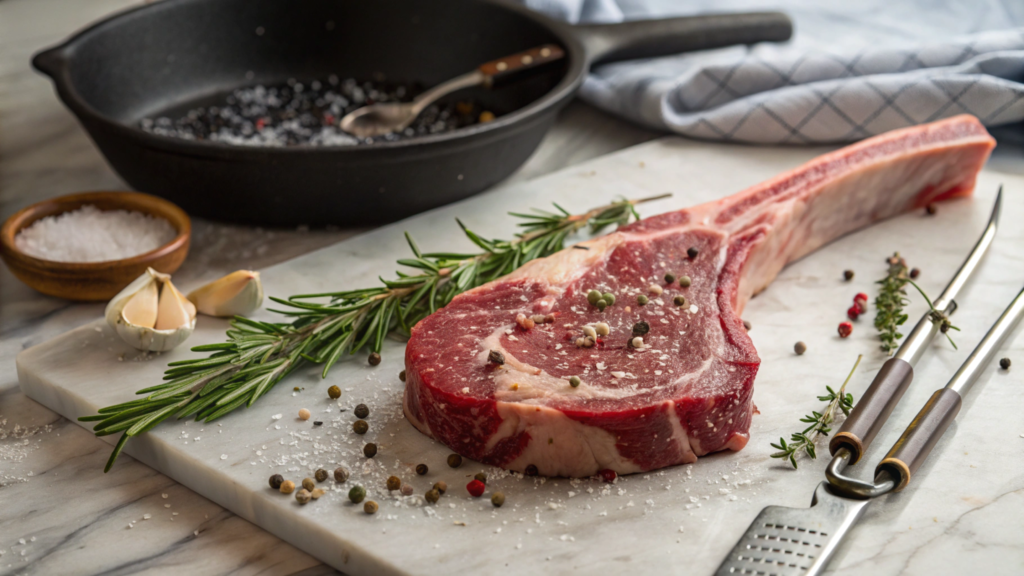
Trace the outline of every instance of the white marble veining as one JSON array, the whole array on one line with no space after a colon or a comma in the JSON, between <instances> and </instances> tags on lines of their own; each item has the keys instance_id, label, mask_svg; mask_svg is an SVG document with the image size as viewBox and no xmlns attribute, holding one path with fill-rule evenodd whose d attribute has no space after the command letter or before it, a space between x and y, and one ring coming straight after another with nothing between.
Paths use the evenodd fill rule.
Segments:
<instances>
[{"instance_id":1,"label":"white marble veining","mask_svg":"<svg viewBox=\"0 0 1024 576\"><path fill-rule=\"evenodd\" d=\"M875 463L934 389L942 385L1024 281L1020 252L1024 230L1011 224L1024 217L1024 179L990 170L982 175L976 199L943 204L935 217L909 214L846 237L786 268L773 285L749 304L745 314L763 362L755 388L756 415L750 444L742 452L712 455L692 465L622 478L614 487L595 481L516 479L490 469L489 490L505 491L507 503L500 511L465 494L463 483L481 467L468 463L456 472L443 465L447 450L417 433L400 415L402 342L388 342L381 367L370 368L360 358L338 365L325 383L313 370L294 376L255 406L214 424L166 423L127 449L132 455L324 561L349 573L465 573L503 564L516 571L560 573L616 565L640 573L710 573L757 512L766 504L807 505L825 462L805 462L798 472L770 458L769 442L796 429L799 416L820 405L814 398L828 384L839 385L858 353L866 355L848 390L858 397L884 359L867 318L858 322L853 337L842 341L834 333L855 291L873 292L872 280L884 272L883 258L896 248L923 272L919 283L936 294L971 246L986 219L997 183L1006 184L1005 223L977 279L960 298L958 352L940 340L917 368L917 379L865 460ZM839 553L832 570L838 574L957 573L981 567L986 574L1018 573L1024 547L1017 539L1024 510L1024 463L1012 457L1023 445L1018 372L988 370L965 402L966 408L907 491L874 503ZM663 139L576 166L546 177L508 187L380 229L263 271L270 295L359 287L393 271L393 260L406 252L401 230L412 232L424 249L459 249L468 245L451 222L457 215L471 227L499 236L513 232L513 222L502 213L555 200L570 209L581 209L620 195L636 197L672 190L673 198L643 207L647 215L728 194L801 163L821 150L732 147ZM19 356L21 387L29 395L66 416L90 414L99 406L129 398L133 389L158 380L166 361L194 356L185 350L145 358L125 348L105 326L96 321ZM338 464L353 470L353 480L305 507L266 488L266 478L275 471L295 480ZM382 480L392 473L405 478L421 493L438 479L452 487L439 506L422 506L418 496L402 499L386 494ZM371 518L345 501L345 491L354 481L364 485L382 510ZM364 437L350 433L352 406L361 401L371 406L371 432ZM224 323L201 322L190 344L218 341ZM373 461L360 455L364 441L377 442L381 451ZM332 383L345 390L340 401L329 401L323 390ZM294 417L302 406L312 410L321 427ZM431 466L430 475L418 479L410 469L421 461ZM796 339L808 343L809 351L799 358L791 352ZM858 272L850 284L839 280L846 267ZM912 316L923 312L919 297L910 306ZM1005 355L1018 356L1022 347L1014 342Z\"/></svg>"}]
</instances>

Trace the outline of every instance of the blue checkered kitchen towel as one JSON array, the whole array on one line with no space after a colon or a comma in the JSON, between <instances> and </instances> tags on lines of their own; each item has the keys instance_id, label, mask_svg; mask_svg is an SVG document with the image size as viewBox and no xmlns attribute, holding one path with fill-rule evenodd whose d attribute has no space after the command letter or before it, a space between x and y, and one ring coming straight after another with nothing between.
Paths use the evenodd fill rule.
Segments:
<instances>
[{"instance_id":1,"label":"blue checkered kitchen towel","mask_svg":"<svg viewBox=\"0 0 1024 576\"><path fill-rule=\"evenodd\" d=\"M520 0L530 7L569 22L607 22L710 12L782 10L794 20L795 35L789 43L731 47L660 58L603 65L592 71L581 89L581 97L594 105L639 123L697 138L756 143L808 144L849 142L898 128L964 113L973 114L989 127L1024 120L1024 0L778 0L771 2L744 0Z\"/></svg>"}]
</instances>

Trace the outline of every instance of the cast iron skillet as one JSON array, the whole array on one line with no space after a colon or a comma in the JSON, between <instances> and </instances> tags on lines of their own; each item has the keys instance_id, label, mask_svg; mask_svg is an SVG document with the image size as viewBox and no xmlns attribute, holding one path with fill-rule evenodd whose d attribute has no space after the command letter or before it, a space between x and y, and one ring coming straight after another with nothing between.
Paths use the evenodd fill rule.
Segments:
<instances>
[{"instance_id":1,"label":"cast iron skillet","mask_svg":"<svg viewBox=\"0 0 1024 576\"><path fill-rule=\"evenodd\" d=\"M588 26L566 26L518 6L488 0L167 0L126 11L80 32L65 43L35 55L32 65L52 78L61 99L72 110L111 165L134 189L166 197L196 216L262 225L354 225L390 221L475 194L508 176L530 156L562 106L573 97L591 64L738 44L789 39L792 22L780 13L728 14ZM337 76L367 79L384 72L388 79L433 85L476 68L480 63L546 43L557 43L567 50L566 61L491 91L480 89L472 95L500 116L493 122L420 138L358 146L259 148L155 136L136 127L141 118L188 108L243 85Z\"/></svg>"}]
</instances>

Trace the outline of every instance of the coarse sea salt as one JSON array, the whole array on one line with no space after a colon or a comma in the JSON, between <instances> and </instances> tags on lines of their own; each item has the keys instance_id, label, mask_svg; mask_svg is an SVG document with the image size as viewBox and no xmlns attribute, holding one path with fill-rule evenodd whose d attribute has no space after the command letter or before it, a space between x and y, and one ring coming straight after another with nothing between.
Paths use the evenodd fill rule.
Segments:
<instances>
[{"instance_id":1,"label":"coarse sea salt","mask_svg":"<svg viewBox=\"0 0 1024 576\"><path fill-rule=\"evenodd\" d=\"M138 212L122 210L103 211L92 205L85 205L78 209L38 220L18 233L15 239L16 248L30 256L50 261L67 262L94 262L118 260L135 256L151 251L170 242L176 235L175 229L167 220Z\"/></svg>"}]
</instances>

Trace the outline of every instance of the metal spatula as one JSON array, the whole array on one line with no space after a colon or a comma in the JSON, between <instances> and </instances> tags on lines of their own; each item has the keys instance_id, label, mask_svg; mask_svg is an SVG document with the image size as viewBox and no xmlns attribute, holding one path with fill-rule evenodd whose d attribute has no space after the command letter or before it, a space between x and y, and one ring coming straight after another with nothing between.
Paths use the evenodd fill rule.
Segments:
<instances>
[{"instance_id":1,"label":"metal spatula","mask_svg":"<svg viewBox=\"0 0 1024 576\"><path fill-rule=\"evenodd\" d=\"M869 483L841 476L853 452L849 446L840 443L832 450L835 457L829 467L828 482L822 482L816 490L809 509L769 506L758 515L717 571L716 575L737 574L775 576L818 575L824 570L844 536L857 521L873 498L904 488L959 411L962 396L971 386L1024 314L1024 294L1022 290L947 385L935 393L876 469L875 483ZM868 393L842 428L858 439L857 458L865 452L912 378L912 368L927 343L938 332L926 314L895 356L907 360L909 369L882 369L868 390L875 392L873 402L866 402ZM973 250L937 302L936 307L950 314L956 308L953 298L973 272L992 241L999 215L1001 190L989 223Z\"/></svg>"}]
</instances>

